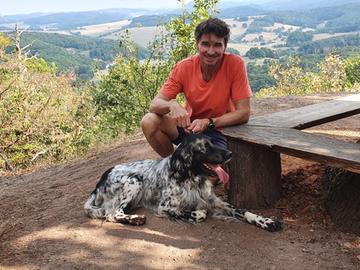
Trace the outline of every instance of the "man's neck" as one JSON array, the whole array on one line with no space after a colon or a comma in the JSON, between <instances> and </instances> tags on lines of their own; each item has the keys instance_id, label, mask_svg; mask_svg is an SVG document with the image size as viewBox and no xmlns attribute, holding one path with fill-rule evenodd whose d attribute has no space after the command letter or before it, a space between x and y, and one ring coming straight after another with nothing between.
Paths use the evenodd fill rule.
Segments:
<instances>
[{"instance_id":1,"label":"man's neck","mask_svg":"<svg viewBox=\"0 0 360 270\"><path fill-rule=\"evenodd\" d=\"M203 80L206 81L210 81L220 67L221 63L221 61L214 65L207 65L200 63L201 71Z\"/></svg>"}]
</instances>

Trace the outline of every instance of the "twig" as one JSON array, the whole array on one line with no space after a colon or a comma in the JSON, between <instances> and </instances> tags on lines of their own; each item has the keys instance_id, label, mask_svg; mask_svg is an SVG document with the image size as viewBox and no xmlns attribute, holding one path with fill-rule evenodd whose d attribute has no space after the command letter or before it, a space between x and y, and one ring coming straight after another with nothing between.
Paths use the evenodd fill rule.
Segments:
<instances>
[{"instance_id":1,"label":"twig","mask_svg":"<svg viewBox=\"0 0 360 270\"><path fill-rule=\"evenodd\" d=\"M33 158L32 157L31 162L35 161L40 155L44 155L47 151L48 152L49 149L44 149L46 150L43 150L35 154Z\"/></svg>"},{"instance_id":2,"label":"twig","mask_svg":"<svg viewBox=\"0 0 360 270\"><path fill-rule=\"evenodd\" d=\"M14 78L10 83L4 90L0 92L0 99L2 95L2 94L9 90L12 85L13 85L16 80L16 78Z\"/></svg>"},{"instance_id":3,"label":"twig","mask_svg":"<svg viewBox=\"0 0 360 270\"><path fill-rule=\"evenodd\" d=\"M10 169L8 170L13 171L15 170L14 167L13 167L8 159L5 154L1 153L0 154L1 158L4 160L6 169Z\"/></svg>"}]
</instances>

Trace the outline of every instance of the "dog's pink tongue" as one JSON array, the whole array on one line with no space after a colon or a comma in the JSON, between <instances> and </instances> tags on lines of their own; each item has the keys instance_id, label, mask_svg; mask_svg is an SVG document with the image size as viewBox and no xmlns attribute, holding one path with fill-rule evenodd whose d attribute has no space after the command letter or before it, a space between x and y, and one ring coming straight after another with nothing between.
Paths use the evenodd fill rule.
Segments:
<instances>
[{"instance_id":1,"label":"dog's pink tongue","mask_svg":"<svg viewBox=\"0 0 360 270\"><path fill-rule=\"evenodd\" d=\"M220 181L224 183L224 185L228 183L229 179L229 175L225 172L226 171L222 169L221 166L217 166L214 170L220 180Z\"/></svg>"}]
</instances>

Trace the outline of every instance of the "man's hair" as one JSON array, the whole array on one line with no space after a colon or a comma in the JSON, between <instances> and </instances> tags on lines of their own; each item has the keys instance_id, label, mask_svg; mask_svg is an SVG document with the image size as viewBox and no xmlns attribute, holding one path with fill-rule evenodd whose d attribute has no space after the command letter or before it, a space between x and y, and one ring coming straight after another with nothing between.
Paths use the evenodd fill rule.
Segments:
<instances>
[{"instance_id":1,"label":"man's hair","mask_svg":"<svg viewBox=\"0 0 360 270\"><path fill-rule=\"evenodd\" d=\"M197 44L203 35L206 34L215 34L217 37L224 38L225 47L230 37L230 30L228 25L223 21L217 18L210 18L206 20L197 25L196 29L195 30L195 37Z\"/></svg>"}]
</instances>

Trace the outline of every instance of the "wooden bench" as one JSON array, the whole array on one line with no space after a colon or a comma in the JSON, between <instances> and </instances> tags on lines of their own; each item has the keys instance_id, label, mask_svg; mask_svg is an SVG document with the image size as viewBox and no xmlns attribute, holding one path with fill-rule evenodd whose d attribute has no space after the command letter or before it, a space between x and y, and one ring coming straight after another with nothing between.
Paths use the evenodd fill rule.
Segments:
<instances>
[{"instance_id":1,"label":"wooden bench","mask_svg":"<svg viewBox=\"0 0 360 270\"><path fill-rule=\"evenodd\" d=\"M281 193L281 164L280 153L314 161L360 173L360 144L343 141L333 138L308 133L300 130L354 115L360 113L360 93L342 98L316 104L252 118L247 124L225 128L224 133L229 141L229 148L234 154L229 166L231 178L229 194L229 201L239 207L253 208L254 209L268 206L279 200Z\"/></svg>"}]
</instances>

